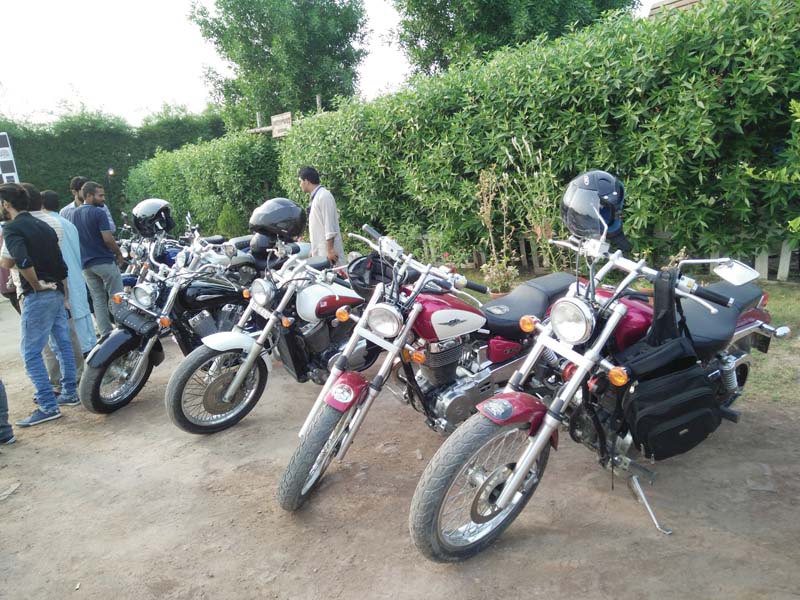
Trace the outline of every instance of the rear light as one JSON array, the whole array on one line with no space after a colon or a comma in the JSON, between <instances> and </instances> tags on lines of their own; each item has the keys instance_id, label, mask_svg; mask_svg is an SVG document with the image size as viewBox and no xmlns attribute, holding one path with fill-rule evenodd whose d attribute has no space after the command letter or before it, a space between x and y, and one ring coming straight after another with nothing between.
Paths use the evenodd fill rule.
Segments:
<instances>
[{"instance_id":1,"label":"rear light","mask_svg":"<svg viewBox=\"0 0 800 600\"><path fill-rule=\"evenodd\" d=\"M768 292L764 291L760 301L758 305L758 307L762 308L766 308L769 299L769 295Z\"/></svg>"}]
</instances>

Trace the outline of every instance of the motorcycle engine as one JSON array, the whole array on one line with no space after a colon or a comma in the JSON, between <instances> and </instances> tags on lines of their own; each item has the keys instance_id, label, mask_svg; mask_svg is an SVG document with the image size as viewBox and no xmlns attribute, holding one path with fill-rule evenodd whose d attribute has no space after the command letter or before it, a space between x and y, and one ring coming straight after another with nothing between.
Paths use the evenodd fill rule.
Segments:
<instances>
[{"instance_id":1,"label":"motorcycle engine","mask_svg":"<svg viewBox=\"0 0 800 600\"><path fill-rule=\"evenodd\" d=\"M218 332L231 331L240 318L244 310L244 307L232 304L226 304L218 312L216 317L207 310L203 310L191 317L188 321L193 331L201 338L211 335Z\"/></svg>"},{"instance_id":2,"label":"motorcycle engine","mask_svg":"<svg viewBox=\"0 0 800 600\"><path fill-rule=\"evenodd\" d=\"M464 343L460 337L442 342L433 342L426 345L426 360L420 367L417 377L419 382L421 376L428 387L436 388L453 382L456 378L458 365L462 355Z\"/></svg>"}]
</instances>

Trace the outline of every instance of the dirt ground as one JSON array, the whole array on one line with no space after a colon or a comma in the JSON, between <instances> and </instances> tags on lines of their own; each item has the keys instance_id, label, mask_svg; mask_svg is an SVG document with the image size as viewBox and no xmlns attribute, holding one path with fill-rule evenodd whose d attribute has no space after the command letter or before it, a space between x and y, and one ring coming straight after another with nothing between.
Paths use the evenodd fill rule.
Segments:
<instances>
[{"instance_id":1,"label":"dirt ground","mask_svg":"<svg viewBox=\"0 0 800 600\"><path fill-rule=\"evenodd\" d=\"M210 437L191 436L175 428L164 413L163 394L167 379L181 357L176 345L168 343L168 360L158 368L138 399L112 416L94 416L80 407L65 407L63 419L27 430L16 428L18 443L0 450L0 599L62 598L213 599L266 598L505 598L534 597L638 598L797 598L800 585L800 447L796 439L799 410L754 397L741 401L742 421L737 425L724 423L708 442L689 454L658 464L659 478L648 494L662 522L676 531L670 538L658 533L619 477L613 492L609 474L598 468L590 452L562 437L562 448L552 456L537 495L495 546L462 565L437 565L420 558L406 531L409 503L421 471L441 440L414 411L383 394L343 464L334 463L321 488L306 508L293 515L280 510L274 498L277 482L296 444L296 433L318 389L314 384L297 385L278 366L258 407L236 427ZM16 315L5 301L0 306L0 373L9 393L12 421L28 415L32 392L19 359Z\"/></svg>"}]
</instances>

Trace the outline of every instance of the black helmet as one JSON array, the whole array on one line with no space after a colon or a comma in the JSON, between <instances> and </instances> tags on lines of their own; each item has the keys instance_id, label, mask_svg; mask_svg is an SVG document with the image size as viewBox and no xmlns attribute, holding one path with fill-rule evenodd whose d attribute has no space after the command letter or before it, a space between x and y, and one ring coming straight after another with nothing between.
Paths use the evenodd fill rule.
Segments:
<instances>
[{"instance_id":1,"label":"black helmet","mask_svg":"<svg viewBox=\"0 0 800 600\"><path fill-rule=\"evenodd\" d=\"M373 292L378 283L391 284L393 277L393 268L392 264L382 259L376 254L370 254L370 255L358 257L349 263L347 267L347 273L350 285L354 291L364 298L369 298Z\"/></svg>"},{"instance_id":2,"label":"black helmet","mask_svg":"<svg viewBox=\"0 0 800 600\"><path fill-rule=\"evenodd\" d=\"M250 232L274 235L286 242L291 242L302 233L306 223L306 211L290 200L285 198L273 198L265 202L252 212L249 222Z\"/></svg>"},{"instance_id":3,"label":"black helmet","mask_svg":"<svg viewBox=\"0 0 800 600\"><path fill-rule=\"evenodd\" d=\"M175 223L171 217L169 203L165 200L154 198L140 201L132 210L133 220L133 227L138 233L144 237L152 237L161 232L168 232L174 228Z\"/></svg>"},{"instance_id":4,"label":"black helmet","mask_svg":"<svg viewBox=\"0 0 800 600\"><path fill-rule=\"evenodd\" d=\"M581 174L569 183L562 199L561 210L562 219L569 232L580 238L599 238L605 230L604 221L610 232L621 232L621 211L624 198L624 187L618 179L605 171L595 170Z\"/></svg>"},{"instance_id":5,"label":"black helmet","mask_svg":"<svg viewBox=\"0 0 800 600\"><path fill-rule=\"evenodd\" d=\"M268 252L271 249L275 247L277 239L274 234L257 233L252 236L250 243L251 254L254 258L261 259L267 258Z\"/></svg>"}]
</instances>

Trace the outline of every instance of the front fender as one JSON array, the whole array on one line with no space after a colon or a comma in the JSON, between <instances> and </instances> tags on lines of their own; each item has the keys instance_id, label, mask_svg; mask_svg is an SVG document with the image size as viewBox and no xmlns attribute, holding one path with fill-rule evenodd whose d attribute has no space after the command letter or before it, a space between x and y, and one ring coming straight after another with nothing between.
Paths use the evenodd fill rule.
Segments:
<instances>
[{"instance_id":1,"label":"front fender","mask_svg":"<svg viewBox=\"0 0 800 600\"><path fill-rule=\"evenodd\" d=\"M331 406L338 411L345 412L362 399L362 398L369 386L369 382L361 373L350 371L341 374L333 384L324 399L325 403Z\"/></svg>"},{"instance_id":2,"label":"front fender","mask_svg":"<svg viewBox=\"0 0 800 600\"><path fill-rule=\"evenodd\" d=\"M116 358L146 343L145 338L125 328L115 328L109 335L105 337L95 346L86 359L86 364L94 368L107 364ZM155 366L159 365L164 359L164 352L160 340L156 340L149 357Z\"/></svg>"},{"instance_id":3,"label":"front fender","mask_svg":"<svg viewBox=\"0 0 800 600\"><path fill-rule=\"evenodd\" d=\"M530 435L535 435L539 428L548 410L547 406L537 398L531 395L518 392L505 392L496 395L489 399L477 405L477 409L480 413L493 422L502 425L517 423L530 423ZM554 449L558 449L558 429L552 433L551 444Z\"/></svg>"},{"instance_id":4,"label":"front fender","mask_svg":"<svg viewBox=\"0 0 800 600\"><path fill-rule=\"evenodd\" d=\"M202 338L202 343L206 346L214 350L221 352L225 352L233 350L240 350L246 353L250 353L255 344L254 338L246 334L239 332L228 331L226 332L219 332ZM265 357L265 362L269 371L272 371L272 362L269 357Z\"/></svg>"}]
</instances>

